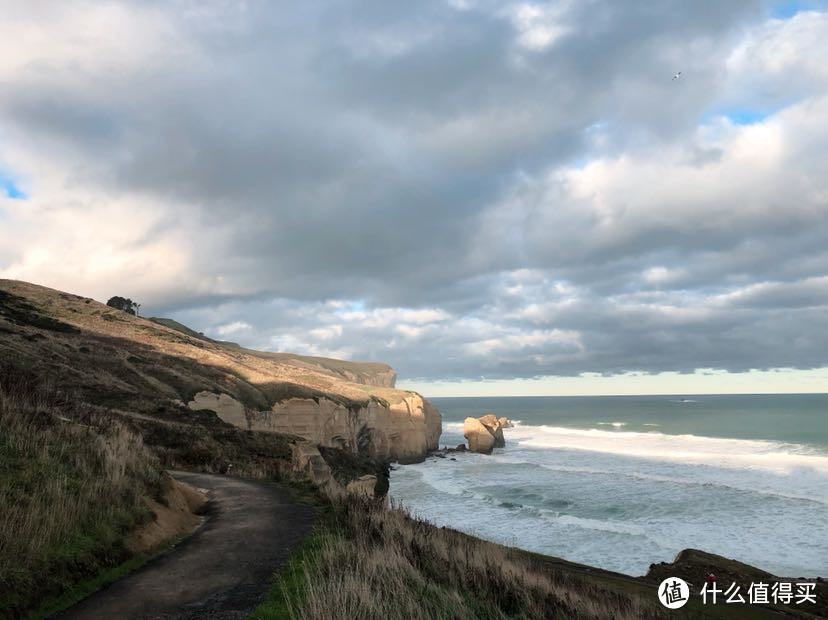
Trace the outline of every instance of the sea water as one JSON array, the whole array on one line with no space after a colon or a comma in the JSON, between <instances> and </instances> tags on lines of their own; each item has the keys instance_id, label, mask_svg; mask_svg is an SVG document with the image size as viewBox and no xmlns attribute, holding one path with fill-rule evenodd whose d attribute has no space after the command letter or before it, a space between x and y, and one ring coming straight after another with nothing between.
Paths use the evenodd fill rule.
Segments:
<instances>
[{"instance_id":1,"label":"sea water","mask_svg":"<svg viewBox=\"0 0 828 620\"><path fill-rule=\"evenodd\" d=\"M429 457L425 463L396 467L391 476L391 495L419 517L490 540L632 575L645 574L651 562L672 561L680 549L698 548L751 564L780 576L828 576L828 395L461 398L431 398L443 415L442 447L463 443L462 418L491 412L515 420L515 427L504 431L507 445L490 456L466 453L451 454L456 460Z\"/></svg>"}]
</instances>

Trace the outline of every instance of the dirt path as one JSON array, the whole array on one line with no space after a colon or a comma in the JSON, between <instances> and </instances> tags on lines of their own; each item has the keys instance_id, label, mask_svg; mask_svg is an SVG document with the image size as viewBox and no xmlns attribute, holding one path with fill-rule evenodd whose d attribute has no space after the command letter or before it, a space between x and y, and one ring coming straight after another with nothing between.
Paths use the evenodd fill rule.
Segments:
<instances>
[{"instance_id":1,"label":"dirt path","mask_svg":"<svg viewBox=\"0 0 828 620\"><path fill-rule=\"evenodd\" d=\"M311 508L292 499L286 491L272 484L260 483L223 476L178 472L170 472L175 478L210 492L206 509L207 521L195 534L172 550L151 561L134 573L100 591L58 616L62 619L94 619L205 618L218 619L243 618L261 602L268 588L271 576L289 556L292 548L308 533L312 525L313 513Z\"/></svg>"}]
</instances>

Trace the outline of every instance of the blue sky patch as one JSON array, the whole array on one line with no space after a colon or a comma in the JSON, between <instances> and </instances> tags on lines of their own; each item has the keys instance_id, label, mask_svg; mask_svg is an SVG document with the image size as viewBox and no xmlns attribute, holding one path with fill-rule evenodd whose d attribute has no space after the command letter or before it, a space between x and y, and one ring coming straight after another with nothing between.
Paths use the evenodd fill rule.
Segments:
<instances>
[{"instance_id":1,"label":"blue sky patch","mask_svg":"<svg viewBox=\"0 0 828 620\"><path fill-rule=\"evenodd\" d=\"M28 198L28 195L18 187L14 180L8 176L0 173L0 192L4 193L9 198L23 200Z\"/></svg>"},{"instance_id":2,"label":"blue sky patch","mask_svg":"<svg viewBox=\"0 0 828 620\"><path fill-rule=\"evenodd\" d=\"M770 113L767 111L762 110L740 109L730 110L722 111L722 114L731 120L734 124L741 125L748 125L760 122L766 118Z\"/></svg>"},{"instance_id":3,"label":"blue sky patch","mask_svg":"<svg viewBox=\"0 0 828 620\"><path fill-rule=\"evenodd\" d=\"M712 109L701 117L701 124L706 124L718 117L726 116L734 125L749 125L761 122L768 117L777 112L781 108L769 108L731 107Z\"/></svg>"},{"instance_id":4,"label":"blue sky patch","mask_svg":"<svg viewBox=\"0 0 828 620\"><path fill-rule=\"evenodd\" d=\"M828 1L824 0L782 0L771 5L770 13L773 18L782 19L789 19L801 11L814 10L818 10L823 11L828 10Z\"/></svg>"}]
</instances>

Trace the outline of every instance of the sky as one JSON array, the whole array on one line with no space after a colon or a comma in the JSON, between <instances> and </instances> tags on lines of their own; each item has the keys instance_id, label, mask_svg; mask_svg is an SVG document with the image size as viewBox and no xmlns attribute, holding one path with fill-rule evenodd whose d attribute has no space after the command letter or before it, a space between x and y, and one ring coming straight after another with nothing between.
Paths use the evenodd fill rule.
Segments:
<instances>
[{"instance_id":1,"label":"sky","mask_svg":"<svg viewBox=\"0 0 828 620\"><path fill-rule=\"evenodd\" d=\"M100 299L118 295L140 301L143 314L172 317L213 337L261 349L391 363L402 385L430 395L759 392L828 392L828 1L710 0L521 2L477 0L291 2L228 0L213 2L144 0L52 2L0 0L0 278L21 279Z\"/></svg>"}]
</instances>

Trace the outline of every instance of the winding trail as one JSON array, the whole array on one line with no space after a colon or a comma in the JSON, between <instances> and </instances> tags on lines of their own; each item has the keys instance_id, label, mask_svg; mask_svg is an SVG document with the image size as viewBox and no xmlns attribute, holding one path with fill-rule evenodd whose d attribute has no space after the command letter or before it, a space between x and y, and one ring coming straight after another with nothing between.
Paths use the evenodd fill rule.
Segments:
<instances>
[{"instance_id":1,"label":"winding trail","mask_svg":"<svg viewBox=\"0 0 828 620\"><path fill-rule=\"evenodd\" d=\"M219 619L244 618L263 600L273 574L289 557L292 549L310 531L313 521L313 509L294 500L287 491L275 485L223 476L180 472L170 472L176 479L209 491L209 499L205 509L206 521L193 535L171 550L152 560L135 572L105 588L56 617L71 620L204 618Z\"/></svg>"}]
</instances>

